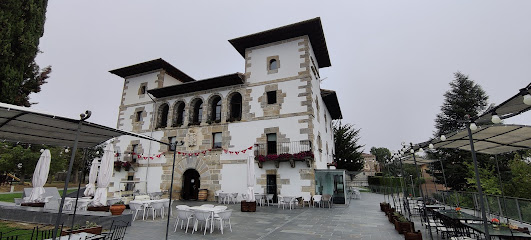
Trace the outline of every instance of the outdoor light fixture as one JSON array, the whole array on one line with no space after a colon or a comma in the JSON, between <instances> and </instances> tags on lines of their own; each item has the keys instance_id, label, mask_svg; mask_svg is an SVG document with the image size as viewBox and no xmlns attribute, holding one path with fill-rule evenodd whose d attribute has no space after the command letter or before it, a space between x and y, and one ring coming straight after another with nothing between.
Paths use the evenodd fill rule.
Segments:
<instances>
[{"instance_id":1,"label":"outdoor light fixture","mask_svg":"<svg viewBox=\"0 0 531 240\"><path fill-rule=\"evenodd\" d=\"M441 135L440 139L441 141L445 141L446 139L445 135Z\"/></svg>"},{"instance_id":2,"label":"outdoor light fixture","mask_svg":"<svg viewBox=\"0 0 531 240\"><path fill-rule=\"evenodd\" d=\"M413 148L412 150L411 148L410 153L414 153L415 152Z\"/></svg>"},{"instance_id":3,"label":"outdoor light fixture","mask_svg":"<svg viewBox=\"0 0 531 240\"><path fill-rule=\"evenodd\" d=\"M66 152L64 153L68 153L69 151L69 149L67 147L64 151Z\"/></svg>"},{"instance_id":4,"label":"outdoor light fixture","mask_svg":"<svg viewBox=\"0 0 531 240\"><path fill-rule=\"evenodd\" d=\"M523 96L523 100L524 104L529 105L531 105L531 95L529 94L527 94Z\"/></svg>"},{"instance_id":5,"label":"outdoor light fixture","mask_svg":"<svg viewBox=\"0 0 531 240\"><path fill-rule=\"evenodd\" d=\"M473 121L470 125L470 130L474 131L477 130L477 126Z\"/></svg>"},{"instance_id":6,"label":"outdoor light fixture","mask_svg":"<svg viewBox=\"0 0 531 240\"><path fill-rule=\"evenodd\" d=\"M497 112L493 112L492 115L491 121L495 124L497 124L501 122L501 118L495 113Z\"/></svg>"},{"instance_id":7,"label":"outdoor light fixture","mask_svg":"<svg viewBox=\"0 0 531 240\"><path fill-rule=\"evenodd\" d=\"M424 153L424 151L422 147L420 148L419 148L418 152L420 153Z\"/></svg>"},{"instance_id":8,"label":"outdoor light fixture","mask_svg":"<svg viewBox=\"0 0 531 240\"><path fill-rule=\"evenodd\" d=\"M40 152L43 153L44 151L44 149L40 149Z\"/></svg>"},{"instance_id":9,"label":"outdoor light fixture","mask_svg":"<svg viewBox=\"0 0 531 240\"><path fill-rule=\"evenodd\" d=\"M429 145L429 149L433 149L434 147L434 146L431 142Z\"/></svg>"}]
</instances>

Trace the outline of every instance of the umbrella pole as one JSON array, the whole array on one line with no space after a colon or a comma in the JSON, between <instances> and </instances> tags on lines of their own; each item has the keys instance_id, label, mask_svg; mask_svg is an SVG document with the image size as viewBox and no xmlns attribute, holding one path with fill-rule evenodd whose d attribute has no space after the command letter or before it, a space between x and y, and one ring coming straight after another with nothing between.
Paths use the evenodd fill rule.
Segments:
<instances>
[{"instance_id":1,"label":"umbrella pole","mask_svg":"<svg viewBox=\"0 0 531 240\"><path fill-rule=\"evenodd\" d=\"M399 159L402 176L402 180L403 180L405 186L402 188L403 192L404 210L405 212L407 208L409 219L410 221L411 219L411 214L409 210L409 201L406 194L407 184L406 180L405 179L404 169L403 166L402 159L399 155L398 159ZM407 203L407 207L406 206Z\"/></svg>"},{"instance_id":2,"label":"umbrella pole","mask_svg":"<svg viewBox=\"0 0 531 240\"><path fill-rule=\"evenodd\" d=\"M498 176L500 184L500 188L503 200L504 206L504 210L499 212L503 212L506 216L507 223L509 223L509 218L507 212L507 207L504 193L502 179L501 181L501 176L498 163L497 155L495 155L496 166L497 168Z\"/></svg>"},{"instance_id":3,"label":"umbrella pole","mask_svg":"<svg viewBox=\"0 0 531 240\"><path fill-rule=\"evenodd\" d=\"M169 146L174 150L173 157L172 172L171 177L171 181L169 193L169 199L170 203L169 204L167 221L166 226L166 232L165 239L167 240L168 238L168 231L169 227L171 210L172 206L172 202L173 185L174 175L174 171L176 156L176 151L177 153L176 147L176 143L174 143Z\"/></svg>"},{"instance_id":4,"label":"umbrella pole","mask_svg":"<svg viewBox=\"0 0 531 240\"><path fill-rule=\"evenodd\" d=\"M471 130L469 126L466 126L468 132L471 150L474 166L475 175L476 179L476 183L479 197L481 214L482 214L483 223L485 234L486 239L491 239L490 236L489 232L487 219L485 209L483 195L481 183L479 173L477 159L473 141L472 134Z\"/></svg>"},{"instance_id":5,"label":"umbrella pole","mask_svg":"<svg viewBox=\"0 0 531 240\"><path fill-rule=\"evenodd\" d=\"M63 209L64 204L67 191L68 185L70 178L76 151L77 151L77 146L79 141L80 129L82 125L83 122L91 116L91 112L86 110L85 114L80 114L81 119L78 123L78 126L76 132L76 136L75 138L73 147L71 151L71 156L69 164L69 167L65 181L64 189L63 190L61 202L59 208L56 219L55 227L53 232L52 235L52 239L55 239L57 236L57 232L59 228L59 225L61 221L61 216Z\"/></svg>"},{"instance_id":6,"label":"umbrella pole","mask_svg":"<svg viewBox=\"0 0 531 240\"><path fill-rule=\"evenodd\" d=\"M82 170L83 174L80 177L78 185L77 194L75 202L74 211L72 218L72 222L71 229L75 228L74 227L75 218L77 210L78 200L80 191L81 181L82 178L84 174L84 173ZM82 164L83 168L84 168L86 164L87 153L87 149L84 149L83 166Z\"/></svg>"}]
</instances>

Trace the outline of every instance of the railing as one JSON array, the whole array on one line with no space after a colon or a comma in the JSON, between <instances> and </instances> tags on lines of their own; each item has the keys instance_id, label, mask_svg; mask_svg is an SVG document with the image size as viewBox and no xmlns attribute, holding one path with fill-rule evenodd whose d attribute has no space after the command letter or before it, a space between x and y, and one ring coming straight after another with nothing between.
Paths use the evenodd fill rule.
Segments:
<instances>
[{"instance_id":1,"label":"railing","mask_svg":"<svg viewBox=\"0 0 531 240\"><path fill-rule=\"evenodd\" d=\"M261 143L255 144L255 156L260 156L260 155L264 156L271 155L276 154L274 155L287 154L293 154L310 151L312 150L311 142L308 140L300 140L302 141L284 142L278 142L273 145L266 143Z\"/></svg>"},{"instance_id":2,"label":"railing","mask_svg":"<svg viewBox=\"0 0 531 240\"><path fill-rule=\"evenodd\" d=\"M255 158L258 162L260 168L264 162L274 162L277 168L279 167L279 162L290 161L291 167L295 167L295 161L306 161L308 165L310 165L310 161L314 159L313 155L311 142L308 140L300 140L302 141L287 142L263 143L255 144Z\"/></svg>"},{"instance_id":3,"label":"railing","mask_svg":"<svg viewBox=\"0 0 531 240\"><path fill-rule=\"evenodd\" d=\"M484 194L485 208L487 214L499 216L501 218L510 218L510 219L531 224L531 199L526 199L496 195ZM471 210L479 211L479 197L477 192L447 191L439 191L432 196L439 201L451 206L458 206L462 208L473 209Z\"/></svg>"}]
</instances>

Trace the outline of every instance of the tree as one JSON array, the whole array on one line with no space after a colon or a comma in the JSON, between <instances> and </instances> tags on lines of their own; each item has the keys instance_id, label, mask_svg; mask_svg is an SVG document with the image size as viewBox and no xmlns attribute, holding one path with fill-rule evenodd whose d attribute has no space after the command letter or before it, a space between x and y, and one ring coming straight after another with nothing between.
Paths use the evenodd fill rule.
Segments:
<instances>
[{"instance_id":1,"label":"tree","mask_svg":"<svg viewBox=\"0 0 531 240\"><path fill-rule=\"evenodd\" d=\"M339 120L338 122L334 122L333 127L334 136L335 152L334 158L338 165L337 166L338 169L345 169L349 171L358 171L362 169L364 164L362 153L363 152L359 150L364 146L357 143L360 138L359 133L361 129L355 129L353 125L349 124L342 124Z\"/></svg>"},{"instance_id":2,"label":"tree","mask_svg":"<svg viewBox=\"0 0 531 240\"><path fill-rule=\"evenodd\" d=\"M488 104L488 97L482 88L467 76L457 71L454 75L455 79L450 84L450 89L444 95L445 99L441 108L441 113L437 114L435 121L435 138L467 127L464 122L458 122L458 120L464 120L466 115L475 118L487 108ZM430 153L430 158L435 159L441 159L443 163L447 179L448 186L456 190L464 190L469 186L466 179L469 175L468 169L466 163L471 163L471 155L469 151L456 150L450 149L439 149ZM487 157L478 155L478 162ZM434 168L440 169L440 165L435 164Z\"/></svg>"},{"instance_id":3,"label":"tree","mask_svg":"<svg viewBox=\"0 0 531 240\"><path fill-rule=\"evenodd\" d=\"M41 86L45 83L51 71L50 65L41 71L39 67L34 60L38 52L39 39L43 36L44 30L45 16L47 5L47 0L1 0L0 6L0 102L30 107L29 94L40 92Z\"/></svg>"},{"instance_id":4,"label":"tree","mask_svg":"<svg viewBox=\"0 0 531 240\"><path fill-rule=\"evenodd\" d=\"M373 147L370 149L370 153L376 157L376 161L377 161L383 169L385 162L385 161L391 158L391 154L390 150L384 147Z\"/></svg>"}]
</instances>

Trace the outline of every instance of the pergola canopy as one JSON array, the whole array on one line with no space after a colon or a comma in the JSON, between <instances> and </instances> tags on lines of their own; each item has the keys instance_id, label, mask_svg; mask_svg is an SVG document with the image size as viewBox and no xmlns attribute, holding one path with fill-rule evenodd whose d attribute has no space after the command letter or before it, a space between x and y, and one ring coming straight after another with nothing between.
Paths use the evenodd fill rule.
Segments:
<instances>
[{"instance_id":1,"label":"pergola canopy","mask_svg":"<svg viewBox=\"0 0 531 240\"><path fill-rule=\"evenodd\" d=\"M486 124L491 124L491 116L495 113L502 119L506 119L520 114L530 110L531 106L524 104L523 101L524 95L531 94L531 84L530 84L524 88L520 89L519 92L512 97L500 104L484 113L475 120L476 123L481 125Z\"/></svg>"},{"instance_id":2,"label":"pergola canopy","mask_svg":"<svg viewBox=\"0 0 531 240\"><path fill-rule=\"evenodd\" d=\"M527 149L531 149L531 126L523 125L513 125L498 124L494 125L483 126L472 132L472 136L474 144L475 152L492 155L511 152L518 150ZM471 151L470 142L467 131L463 130L446 135L446 140L435 139L431 141L420 144L420 146L425 147L431 142L435 148L457 149Z\"/></svg>"},{"instance_id":3,"label":"pergola canopy","mask_svg":"<svg viewBox=\"0 0 531 240\"><path fill-rule=\"evenodd\" d=\"M76 135L76 131L80 120L72 119L34 110L29 108L2 103L0 103L0 141L20 142L24 143L60 146L73 146ZM147 136L120 130L84 121L80 129L78 148L84 148L93 147L115 137L123 135L127 135L158 142L160 141Z\"/></svg>"}]
</instances>

